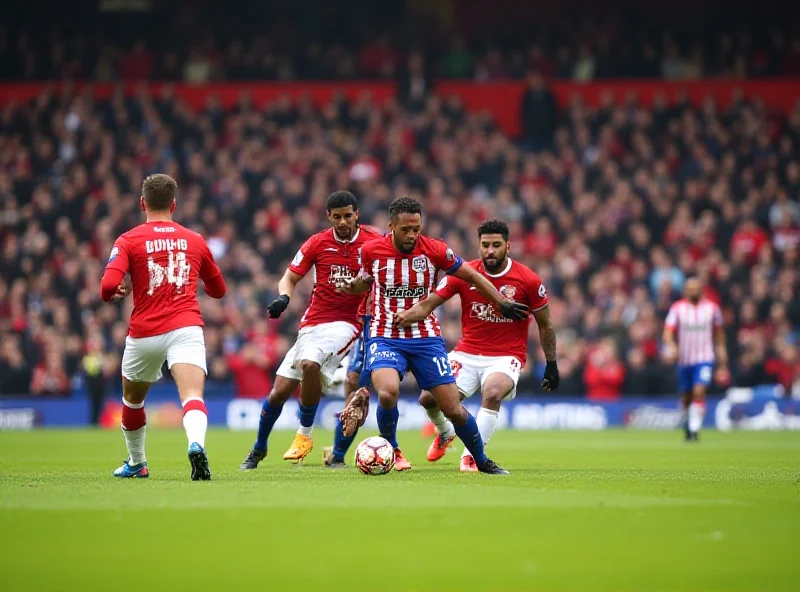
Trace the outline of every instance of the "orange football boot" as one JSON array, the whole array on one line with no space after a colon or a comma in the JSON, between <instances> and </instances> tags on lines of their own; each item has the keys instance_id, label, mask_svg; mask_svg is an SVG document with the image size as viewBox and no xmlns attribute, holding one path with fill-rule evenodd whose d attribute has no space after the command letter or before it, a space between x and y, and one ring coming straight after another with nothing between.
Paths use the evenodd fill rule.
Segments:
<instances>
[{"instance_id":1,"label":"orange football boot","mask_svg":"<svg viewBox=\"0 0 800 592\"><path fill-rule=\"evenodd\" d=\"M394 452L395 454L395 462L394 469L397 471L405 471L411 469L411 464L399 448L395 448Z\"/></svg>"},{"instance_id":2,"label":"orange football boot","mask_svg":"<svg viewBox=\"0 0 800 592\"><path fill-rule=\"evenodd\" d=\"M437 434L427 452L427 460L431 462L435 462L441 459L446 453L447 449L452 443L455 437L455 433L452 437L445 439L441 434Z\"/></svg>"},{"instance_id":3,"label":"orange football boot","mask_svg":"<svg viewBox=\"0 0 800 592\"><path fill-rule=\"evenodd\" d=\"M301 462L310 452L313 448L313 439L309 436L305 436L298 433L295 437L292 444L287 452L284 454L283 459L295 462Z\"/></svg>"},{"instance_id":4,"label":"orange football boot","mask_svg":"<svg viewBox=\"0 0 800 592\"><path fill-rule=\"evenodd\" d=\"M470 455L461 457L460 468L460 472L479 472L478 468L473 457Z\"/></svg>"}]
</instances>

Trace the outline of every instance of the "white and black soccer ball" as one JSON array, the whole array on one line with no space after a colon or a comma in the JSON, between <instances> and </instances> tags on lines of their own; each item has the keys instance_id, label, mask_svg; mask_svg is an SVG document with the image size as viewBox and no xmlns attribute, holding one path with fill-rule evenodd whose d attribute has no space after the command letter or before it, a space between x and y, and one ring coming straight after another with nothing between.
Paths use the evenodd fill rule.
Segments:
<instances>
[{"instance_id":1,"label":"white and black soccer ball","mask_svg":"<svg viewBox=\"0 0 800 592\"><path fill-rule=\"evenodd\" d=\"M379 436L374 436L365 439L356 446L354 462L357 468L363 473L367 475L382 475L390 472L393 467L395 462L394 449L390 443L385 439Z\"/></svg>"}]
</instances>

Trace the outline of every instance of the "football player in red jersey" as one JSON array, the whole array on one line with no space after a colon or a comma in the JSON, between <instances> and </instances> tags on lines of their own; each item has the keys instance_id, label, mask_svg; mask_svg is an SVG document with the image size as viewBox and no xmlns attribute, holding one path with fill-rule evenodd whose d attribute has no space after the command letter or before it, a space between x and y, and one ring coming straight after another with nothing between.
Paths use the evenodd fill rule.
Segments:
<instances>
[{"instance_id":1,"label":"football player in red jersey","mask_svg":"<svg viewBox=\"0 0 800 592\"><path fill-rule=\"evenodd\" d=\"M460 278L476 287L503 317L521 319L528 317L528 306L502 296L488 280L463 262L445 243L422 235L422 205L411 197L399 197L389 207L391 233L363 246L361 274L340 288L347 293L362 293L372 289L372 309L369 342L367 348L367 367L379 399L377 418L380 434L395 447L395 462L411 467L398 448L396 434L398 416L397 403L400 381L408 370L413 374L422 388L430 390L445 414L449 417L458 436L472 452L479 471L492 474L508 473L485 455L481 438L475 420L461 404L437 320L431 315L417 315L412 319L408 317L414 306L429 295L434 288L438 271Z\"/></svg>"},{"instance_id":2,"label":"football player in red jersey","mask_svg":"<svg viewBox=\"0 0 800 592\"><path fill-rule=\"evenodd\" d=\"M106 303L118 300L128 294L123 282L126 273L130 273L133 292L134 306L122 361L123 397L122 426L129 457L113 475L124 478L145 478L149 476L145 453L145 436L146 422L144 402L150 386L160 378L162 365L166 361L177 386L183 408L183 422L188 440L192 480L210 480L211 474L205 449L207 411L203 398L204 383L207 371L202 317L196 295L198 280L202 280L207 294L214 298L222 298L226 291L225 282L204 239L198 234L172 221L171 216L176 208L177 182L166 174L155 174L145 178L140 204L147 221L119 237L114 245L102 279L101 296Z\"/></svg>"},{"instance_id":3,"label":"football player in red jersey","mask_svg":"<svg viewBox=\"0 0 800 592\"><path fill-rule=\"evenodd\" d=\"M444 276L433 294L409 311L406 322L427 316L437 307L455 295L459 295L462 309L462 338L448 356L456 384L463 399L481 391L481 406L476 419L482 439L487 445L494 433L502 400L514 399L521 369L526 365L529 318L518 320L508 319L497 313L492 303L466 282L456 277ZM467 263L490 281L501 294L508 298L528 305L538 325L540 339L547 363L543 383L545 390L550 391L558 388L559 378L556 360L556 336L550 317L546 290L537 273L510 258L509 230L507 224L497 219L481 223L478 229L480 259ZM441 459L455 436L453 426L445 417L431 394L423 390L420 401L439 432L429 449L427 457L432 462ZM460 470L473 473L478 470L471 454L465 449L461 459Z\"/></svg>"},{"instance_id":4,"label":"football player in red jersey","mask_svg":"<svg viewBox=\"0 0 800 592\"><path fill-rule=\"evenodd\" d=\"M360 272L361 246L371 239L381 237L380 233L358 224L359 212L356 197L348 191L338 191L328 196L327 213L331 228L313 235L302 245L278 285L279 296L269 307L269 317L278 318L288 306L296 285L311 269L315 269L315 282L309 306L301 320L297 339L277 371L273 387L263 404L256 442L240 466L241 470L254 470L267 454L268 437L286 401L300 384L300 427L291 446L282 458L296 462L302 461L313 448L312 428L322 391L331 381L342 360L355 342L362 328L359 312L364 296L337 292L337 285L354 277Z\"/></svg>"}]
</instances>

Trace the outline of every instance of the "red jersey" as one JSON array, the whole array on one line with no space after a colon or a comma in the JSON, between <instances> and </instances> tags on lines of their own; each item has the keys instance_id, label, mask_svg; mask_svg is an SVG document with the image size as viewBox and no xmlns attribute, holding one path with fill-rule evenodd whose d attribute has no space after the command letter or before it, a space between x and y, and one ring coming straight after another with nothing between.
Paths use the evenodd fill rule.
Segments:
<instances>
[{"instance_id":1,"label":"red jersey","mask_svg":"<svg viewBox=\"0 0 800 592\"><path fill-rule=\"evenodd\" d=\"M362 294L354 295L340 293L336 289L336 280L341 279L352 279L359 273L361 250L366 242L382 236L377 232L359 225L351 241L343 241L337 238L332 228L313 235L302 246L288 268L297 275L305 276L314 266L315 272L315 283L308 308L301 319L300 328L338 321L346 321L360 328L359 307L365 298Z\"/></svg>"},{"instance_id":2,"label":"red jersey","mask_svg":"<svg viewBox=\"0 0 800 592\"><path fill-rule=\"evenodd\" d=\"M168 221L144 223L121 235L114 244L106 270L117 270L123 273L130 272L132 282L134 307L131 317L129 335L135 338L154 336L187 326L204 326L197 297L198 279L206 281L222 275L205 241L202 236L174 222Z\"/></svg>"},{"instance_id":3,"label":"red jersey","mask_svg":"<svg viewBox=\"0 0 800 592\"><path fill-rule=\"evenodd\" d=\"M424 320L405 328L397 326L395 320L397 313L408 309L428 296L433 289L437 273L441 270L448 274L455 273L464 262L443 242L420 235L413 252L407 254L397 250L391 233L379 239L369 242L362 248L362 273L364 277L373 278L370 337L405 338L439 337L441 333L438 322L432 314Z\"/></svg>"},{"instance_id":4,"label":"red jersey","mask_svg":"<svg viewBox=\"0 0 800 592\"><path fill-rule=\"evenodd\" d=\"M505 318L495 310L494 306L473 286L463 280L453 277L444 277L438 285L435 293L446 300L459 294L462 308L462 336L454 350L473 355L512 356L518 359L523 366L526 362L528 335L530 317L524 320L513 320ZM486 272L480 259L467 263L491 282L504 297L529 305L531 312L544 308L548 303L546 290L537 274L527 267L509 258L505 270L496 275L491 275Z\"/></svg>"}]
</instances>

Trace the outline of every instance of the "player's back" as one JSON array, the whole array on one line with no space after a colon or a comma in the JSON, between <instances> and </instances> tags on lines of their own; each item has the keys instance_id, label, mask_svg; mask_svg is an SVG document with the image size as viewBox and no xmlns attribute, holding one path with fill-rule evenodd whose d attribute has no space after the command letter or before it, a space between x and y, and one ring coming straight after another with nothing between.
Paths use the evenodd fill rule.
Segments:
<instances>
[{"instance_id":1,"label":"player's back","mask_svg":"<svg viewBox=\"0 0 800 592\"><path fill-rule=\"evenodd\" d=\"M130 324L130 336L135 337L144 337L162 334L185 326L204 326L197 297L198 280L208 278L209 274L218 272L205 241L200 235L174 222L160 221L144 223L123 234L117 242L111 256L110 265L116 257L126 256L132 283L134 307Z\"/></svg>"}]
</instances>

